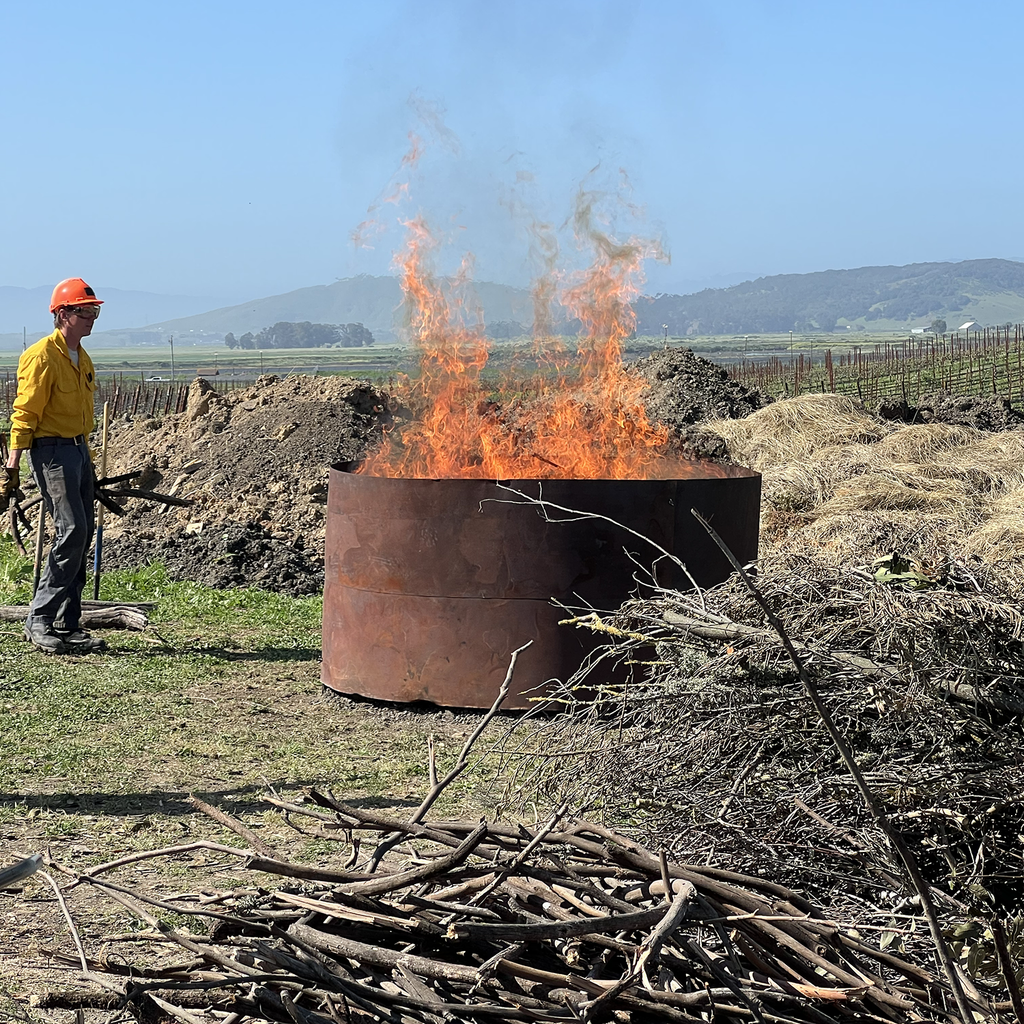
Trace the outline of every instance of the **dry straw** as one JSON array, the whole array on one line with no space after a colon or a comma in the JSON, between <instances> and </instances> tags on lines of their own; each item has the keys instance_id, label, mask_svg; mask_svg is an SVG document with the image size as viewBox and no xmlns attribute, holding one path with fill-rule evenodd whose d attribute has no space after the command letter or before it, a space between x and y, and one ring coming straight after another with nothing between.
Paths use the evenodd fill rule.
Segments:
<instances>
[{"instance_id":1,"label":"dry straw","mask_svg":"<svg viewBox=\"0 0 1024 1024\"><path fill-rule=\"evenodd\" d=\"M966 554L1003 568L1008 583L1024 583L1024 432L990 433L967 427L942 424L898 425L879 419L850 398L833 395L810 395L779 401L741 420L713 422L707 425L727 442L732 458L763 472L762 551L816 552L839 563L861 564L894 552L933 561Z\"/></svg>"}]
</instances>

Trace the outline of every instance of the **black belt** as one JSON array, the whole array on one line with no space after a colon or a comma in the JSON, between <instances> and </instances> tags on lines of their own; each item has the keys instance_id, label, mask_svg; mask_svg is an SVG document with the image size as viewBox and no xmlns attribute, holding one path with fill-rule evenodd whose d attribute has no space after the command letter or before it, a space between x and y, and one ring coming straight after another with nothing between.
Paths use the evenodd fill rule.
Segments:
<instances>
[{"instance_id":1,"label":"black belt","mask_svg":"<svg viewBox=\"0 0 1024 1024\"><path fill-rule=\"evenodd\" d=\"M32 442L32 448L38 447L56 445L81 445L85 444L85 437L82 433L73 437L37 437Z\"/></svg>"}]
</instances>

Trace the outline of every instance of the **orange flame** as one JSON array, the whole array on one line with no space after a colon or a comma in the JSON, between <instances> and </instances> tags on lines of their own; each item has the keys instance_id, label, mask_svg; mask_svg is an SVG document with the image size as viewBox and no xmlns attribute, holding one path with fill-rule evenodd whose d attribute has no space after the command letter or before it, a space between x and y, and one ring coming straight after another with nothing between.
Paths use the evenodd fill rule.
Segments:
<instances>
[{"instance_id":1,"label":"orange flame","mask_svg":"<svg viewBox=\"0 0 1024 1024\"><path fill-rule=\"evenodd\" d=\"M534 479L538 478L631 479L665 475L667 428L649 423L641 398L644 381L625 371L622 362L623 341L631 335L636 324L631 304L639 292L644 258L658 253L654 245L635 239L620 243L593 226L594 195L580 192L575 217L576 235L595 251L592 266L566 284L560 300L583 325L574 368L539 374L526 398L521 387L508 383L491 393L480 379L489 354L481 317L470 327L458 294L470 276L468 260L451 286L445 289L429 268L436 244L421 216L405 223L408 241L396 260L410 313L409 325L420 354L419 376L405 382L399 396L416 418L397 438L392 433L361 469L371 475L432 478ZM552 331L549 310L556 291L553 242L545 238L548 271L535 286L535 350L542 365L546 354L557 368L564 364Z\"/></svg>"}]
</instances>

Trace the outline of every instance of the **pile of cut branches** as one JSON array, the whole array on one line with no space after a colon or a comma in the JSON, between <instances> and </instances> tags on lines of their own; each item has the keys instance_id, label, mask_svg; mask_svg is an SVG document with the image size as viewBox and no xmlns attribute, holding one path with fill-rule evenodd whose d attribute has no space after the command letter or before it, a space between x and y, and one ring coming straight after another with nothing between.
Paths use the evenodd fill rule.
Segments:
<instances>
[{"instance_id":1,"label":"pile of cut branches","mask_svg":"<svg viewBox=\"0 0 1024 1024\"><path fill-rule=\"evenodd\" d=\"M539 830L474 822L402 822L340 801L327 792L309 791L303 804L272 800L301 831L339 840L339 867L324 869L281 860L266 852L208 843L137 854L78 873L62 868L76 886L88 886L127 908L150 929L135 935L129 962L108 947L101 962L78 943L83 978L93 987L38 997L39 1007L153 1008L182 1022L250 1019L308 1024L373 1020L398 1022L483 1021L906 1021L958 1019L952 994L936 967L926 934L920 932L907 955L885 950L862 920L834 920L783 884L718 868L674 863L596 824L568 819L564 805ZM225 857L242 858L248 871L264 873L243 887L222 892L154 897L107 881L112 870L147 857L184 857L197 847ZM976 1019L1009 1020L1010 1005L974 989L967 996ZM197 801L197 805L237 832L254 839L242 823ZM188 920L192 930L170 926L157 915L169 911ZM139 943L152 942L153 958L144 966ZM267 888L266 872L288 881ZM378 866L385 851L392 863Z\"/></svg>"},{"instance_id":2,"label":"pile of cut branches","mask_svg":"<svg viewBox=\"0 0 1024 1024\"><path fill-rule=\"evenodd\" d=\"M806 694L778 635L745 586L736 577L702 594L663 592L653 599L630 601L613 615L579 614L574 621L609 638L610 646L562 690L562 713L534 721L531 733L517 739L509 790L533 800L538 791L600 811L640 838L688 859L728 862L738 870L764 872L793 885L804 885L845 911L864 899L881 912L898 913L903 897L893 856ZM1024 754L1024 617L1018 602L999 593L999 583L983 565L912 566L896 560L866 568L840 567L810 556L781 555L763 559L757 567L756 584L787 632L883 808L915 849L929 882L946 890L947 905L964 913L1020 914L1024 902L1024 801L1019 783ZM628 684L607 684L610 662L642 664L638 679Z\"/></svg>"}]
</instances>

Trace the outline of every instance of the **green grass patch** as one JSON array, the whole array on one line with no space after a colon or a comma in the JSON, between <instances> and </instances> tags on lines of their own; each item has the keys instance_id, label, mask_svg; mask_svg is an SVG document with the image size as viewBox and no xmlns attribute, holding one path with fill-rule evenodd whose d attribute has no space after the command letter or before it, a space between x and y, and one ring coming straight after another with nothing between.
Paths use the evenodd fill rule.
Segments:
<instances>
[{"instance_id":1,"label":"green grass patch","mask_svg":"<svg viewBox=\"0 0 1024 1024\"><path fill-rule=\"evenodd\" d=\"M134 570L103 575L103 599L156 602L148 632L109 631L107 652L83 657L42 655L22 640L20 622L0 625L0 824L14 825L42 812L57 815L37 822L49 837L70 839L91 831L117 807L114 832L137 849L168 842L168 820L191 812L184 800L190 790L225 808L255 808L269 786L291 790L304 785L326 786L347 798L370 798L383 804L417 804L426 790L425 757L428 735L435 732L440 765L451 762L475 721L384 708L323 694L320 682L320 633L322 606L320 597L294 598L255 589L219 591L169 579L161 564ZM6 541L0 541L0 575L9 603L26 603L31 587L31 565ZM472 796L483 780L470 773L445 795L451 810ZM274 814L263 804L258 813Z\"/></svg>"}]
</instances>

